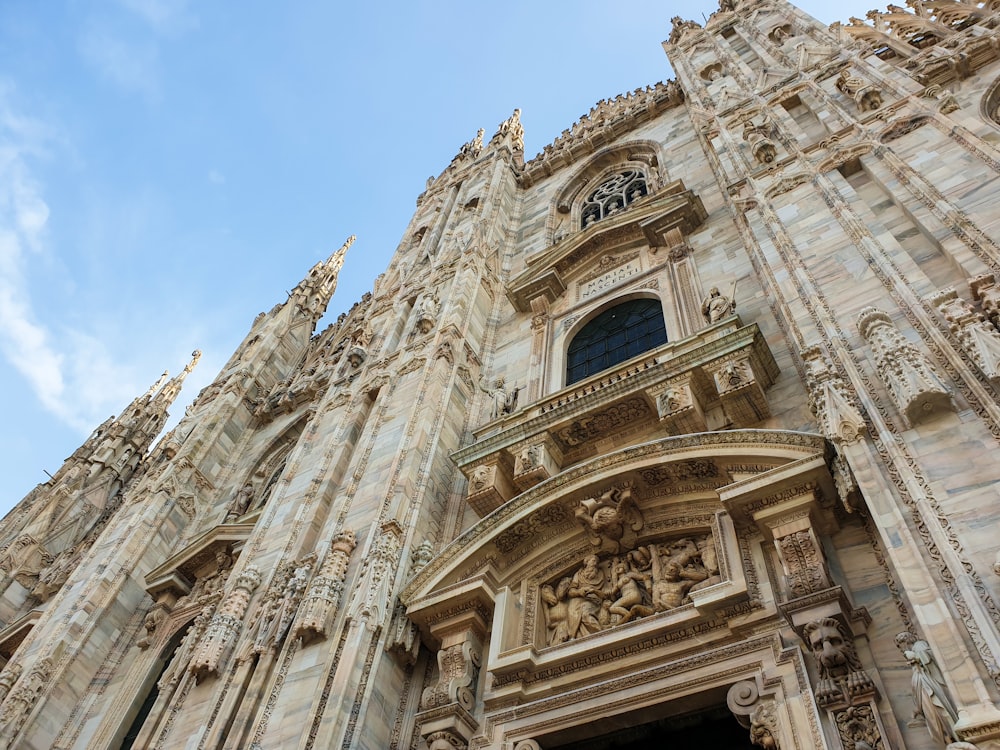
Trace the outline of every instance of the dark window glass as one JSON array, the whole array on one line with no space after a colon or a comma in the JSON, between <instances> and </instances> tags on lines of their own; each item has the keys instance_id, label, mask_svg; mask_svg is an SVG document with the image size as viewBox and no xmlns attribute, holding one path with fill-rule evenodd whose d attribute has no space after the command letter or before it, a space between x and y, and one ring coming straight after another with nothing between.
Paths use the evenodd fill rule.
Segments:
<instances>
[{"instance_id":1,"label":"dark window glass","mask_svg":"<svg viewBox=\"0 0 1000 750\"><path fill-rule=\"evenodd\" d=\"M567 385L571 384L665 343L667 339L661 305L656 299L638 299L629 301L603 312L584 326L570 344L567 353Z\"/></svg>"}]
</instances>

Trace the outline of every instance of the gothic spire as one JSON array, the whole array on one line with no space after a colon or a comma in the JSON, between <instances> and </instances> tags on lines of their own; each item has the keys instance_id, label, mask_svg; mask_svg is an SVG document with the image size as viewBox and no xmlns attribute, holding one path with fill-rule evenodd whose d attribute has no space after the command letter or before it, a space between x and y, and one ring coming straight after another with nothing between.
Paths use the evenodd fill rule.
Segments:
<instances>
[{"instance_id":1,"label":"gothic spire","mask_svg":"<svg viewBox=\"0 0 1000 750\"><path fill-rule=\"evenodd\" d=\"M328 259L314 265L307 275L296 287L289 297L294 300L298 307L306 313L315 321L322 317L335 291L339 272L343 265L346 253L356 239L355 235L351 235L340 248L330 255Z\"/></svg>"}]
</instances>

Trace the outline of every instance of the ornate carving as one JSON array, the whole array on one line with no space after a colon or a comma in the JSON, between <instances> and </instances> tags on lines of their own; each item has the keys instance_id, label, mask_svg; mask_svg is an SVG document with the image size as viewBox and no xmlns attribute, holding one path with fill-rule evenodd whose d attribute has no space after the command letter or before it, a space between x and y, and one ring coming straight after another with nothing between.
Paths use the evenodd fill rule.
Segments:
<instances>
[{"instance_id":1,"label":"ornate carving","mask_svg":"<svg viewBox=\"0 0 1000 750\"><path fill-rule=\"evenodd\" d=\"M208 674L218 674L219 668L234 648L243 625L243 621L251 595L259 584L261 578L259 569L254 565L248 565L238 577L234 588L225 598L219 610L211 619L191 659L188 669L199 681Z\"/></svg>"},{"instance_id":2,"label":"ornate carving","mask_svg":"<svg viewBox=\"0 0 1000 750\"><path fill-rule=\"evenodd\" d=\"M510 117L499 125L497 131L491 139L490 145L500 142L508 138L513 151L523 153L524 149L524 144L523 140L524 132L523 126L520 121L520 109L515 109Z\"/></svg>"},{"instance_id":3,"label":"ornate carving","mask_svg":"<svg viewBox=\"0 0 1000 750\"><path fill-rule=\"evenodd\" d=\"M98 523L81 542L65 550L55 557L52 563L38 573L37 584L31 589L31 596L39 602L45 602L60 590L80 562L85 552L89 549L99 532L104 526L108 517L103 516L104 523Z\"/></svg>"},{"instance_id":4,"label":"ornate carving","mask_svg":"<svg viewBox=\"0 0 1000 750\"><path fill-rule=\"evenodd\" d=\"M820 679L813 692L819 705L829 707L854 703L857 698L865 699L874 694L874 685L862 667L854 648L853 640L838 618L827 617L807 623L803 628L803 635L819 667Z\"/></svg>"},{"instance_id":5,"label":"ornate carving","mask_svg":"<svg viewBox=\"0 0 1000 750\"><path fill-rule=\"evenodd\" d=\"M169 609L166 603L157 601L144 618L144 627L147 633L136 642L137 647L141 649L148 648L155 638L156 632L161 624L167 619Z\"/></svg>"},{"instance_id":6,"label":"ornate carving","mask_svg":"<svg viewBox=\"0 0 1000 750\"><path fill-rule=\"evenodd\" d=\"M383 625L390 606L390 594L397 570L402 536L402 529L396 521L389 521L382 525L365 561L348 610L351 619L363 621L369 630L374 630Z\"/></svg>"},{"instance_id":7,"label":"ornate carving","mask_svg":"<svg viewBox=\"0 0 1000 750\"><path fill-rule=\"evenodd\" d=\"M503 554L508 554L524 543L531 541L535 536L547 529L556 528L570 520L571 515L563 503L551 503L534 512L526 518L516 523L506 530L497 535L496 542L497 549Z\"/></svg>"},{"instance_id":8,"label":"ornate carving","mask_svg":"<svg viewBox=\"0 0 1000 750\"><path fill-rule=\"evenodd\" d=\"M652 488L668 483L696 480L709 480L721 476L718 467L712 459L691 459L660 464L656 466L640 470L640 475L645 483Z\"/></svg>"},{"instance_id":9,"label":"ornate carving","mask_svg":"<svg viewBox=\"0 0 1000 750\"><path fill-rule=\"evenodd\" d=\"M898 634L895 639L897 646L912 669L911 686L913 705L913 715L909 726L925 724L929 733L937 743L942 744L960 739L954 731L954 723L958 721L958 714L946 692L944 679L927 642L916 638L912 633L904 631Z\"/></svg>"},{"instance_id":10,"label":"ornate carving","mask_svg":"<svg viewBox=\"0 0 1000 750\"><path fill-rule=\"evenodd\" d=\"M921 352L906 340L893 324L888 314L870 306L859 313L858 326L862 336L868 341L874 351L877 371L897 407L912 424L942 408L953 408L950 391Z\"/></svg>"},{"instance_id":11,"label":"ornate carving","mask_svg":"<svg viewBox=\"0 0 1000 750\"><path fill-rule=\"evenodd\" d=\"M933 296L932 301L949 324L950 328L957 338L962 349L983 373L987 377L995 381L1000 380L1000 332L967 302L959 297L954 289L946 289Z\"/></svg>"},{"instance_id":12,"label":"ornate carving","mask_svg":"<svg viewBox=\"0 0 1000 750\"><path fill-rule=\"evenodd\" d=\"M446 729L428 734L425 739L429 750L464 750L468 747L468 743L459 735Z\"/></svg>"},{"instance_id":13,"label":"ornate carving","mask_svg":"<svg viewBox=\"0 0 1000 750\"><path fill-rule=\"evenodd\" d=\"M993 273L985 273L969 280L969 286L974 298L980 303L983 313L996 328L1000 329L1000 287L996 283Z\"/></svg>"},{"instance_id":14,"label":"ornate carving","mask_svg":"<svg viewBox=\"0 0 1000 750\"><path fill-rule=\"evenodd\" d=\"M871 705L862 705L849 707L835 714L835 721L843 746L855 750L884 750L885 746Z\"/></svg>"},{"instance_id":15,"label":"ornate carving","mask_svg":"<svg viewBox=\"0 0 1000 750\"><path fill-rule=\"evenodd\" d=\"M753 743L768 750L781 750L777 739L778 733L778 723L773 704L769 702L763 702L758 705L750 716L750 738Z\"/></svg>"},{"instance_id":16,"label":"ornate carving","mask_svg":"<svg viewBox=\"0 0 1000 750\"><path fill-rule=\"evenodd\" d=\"M421 708L425 710L457 703L468 712L474 708L476 688L481 662L481 645L472 631L465 631L460 641L440 649L437 655L439 671L438 682L424 690L421 701Z\"/></svg>"},{"instance_id":17,"label":"ornate carving","mask_svg":"<svg viewBox=\"0 0 1000 750\"><path fill-rule=\"evenodd\" d=\"M0 675L0 704L4 701L10 692L12 687L20 677L23 669L20 663L16 661L10 661L4 668Z\"/></svg>"},{"instance_id":18,"label":"ornate carving","mask_svg":"<svg viewBox=\"0 0 1000 750\"><path fill-rule=\"evenodd\" d=\"M859 440L866 431L866 425L862 416L850 399L848 388L818 347L813 346L802 351L801 355L806 365L806 381L810 397L810 407L819 424L821 433L836 445L853 443Z\"/></svg>"},{"instance_id":19,"label":"ornate carving","mask_svg":"<svg viewBox=\"0 0 1000 750\"><path fill-rule=\"evenodd\" d=\"M315 555L310 554L298 562L290 562L281 564L270 585L258 605L248 630L246 644L240 655L241 662L257 654L262 654L268 651L277 651L283 643L304 593L315 561Z\"/></svg>"},{"instance_id":20,"label":"ornate carving","mask_svg":"<svg viewBox=\"0 0 1000 750\"><path fill-rule=\"evenodd\" d=\"M48 657L41 659L32 666L28 673L16 682L0 708L0 740L7 748L23 725L47 683L51 674L53 665Z\"/></svg>"},{"instance_id":21,"label":"ornate carving","mask_svg":"<svg viewBox=\"0 0 1000 750\"><path fill-rule=\"evenodd\" d=\"M741 725L748 729L753 743L769 750L780 750L778 739L778 724L773 702L761 700L756 682L751 680L746 680L734 684L727 693L727 705Z\"/></svg>"},{"instance_id":22,"label":"ornate carving","mask_svg":"<svg viewBox=\"0 0 1000 750\"><path fill-rule=\"evenodd\" d=\"M572 574L540 587L539 592L546 624L546 645L553 646L627 623L632 620L679 607L686 603L690 591L721 581L714 543L710 534L698 537L688 537L638 548L602 559L596 554L589 554Z\"/></svg>"},{"instance_id":23,"label":"ornate carving","mask_svg":"<svg viewBox=\"0 0 1000 750\"><path fill-rule=\"evenodd\" d=\"M36 586L42 570L53 563L55 558L38 541L28 534L22 534L13 541L0 549L0 570L6 573L18 583L30 591Z\"/></svg>"},{"instance_id":24,"label":"ornate carving","mask_svg":"<svg viewBox=\"0 0 1000 750\"><path fill-rule=\"evenodd\" d=\"M803 596L829 587L830 583L822 553L811 529L800 529L775 540L785 571L791 592L796 596Z\"/></svg>"},{"instance_id":25,"label":"ornate carving","mask_svg":"<svg viewBox=\"0 0 1000 750\"><path fill-rule=\"evenodd\" d=\"M581 524L598 553L609 553L613 554L634 549L638 532L643 528L643 519L632 495L631 484L626 483L608 490L599 497L581 500L574 515Z\"/></svg>"},{"instance_id":26,"label":"ornate carving","mask_svg":"<svg viewBox=\"0 0 1000 750\"><path fill-rule=\"evenodd\" d=\"M680 41L686 32L701 30L702 27L693 21L683 19L679 16L674 16L671 20L672 28L668 40L670 44L675 44Z\"/></svg>"},{"instance_id":27,"label":"ornate carving","mask_svg":"<svg viewBox=\"0 0 1000 750\"><path fill-rule=\"evenodd\" d=\"M772 128L768 124L760 125L754 124L752 117L745 120L742 135L743 140L749 144L751 153L756 161L761 164L770 164L775 160L777 152L775 144L768 136Z\"/></svg>"},{"instance_id":28,"label":"ornate carving","mask_svg":"<svg viewBox=\"0 0 1000 750\"><path fill-rule=\"evenodd\" d=\"M872 84L857 76L852 75L848 69L844 69L840 73L835 85L843 93L853 100L862 113L876 110L882 106L882 96L880 90Z\"/></svg>"},{"instance_id":29,"label":"ornate carving","mask_svg":"<svg viewBox=\"0 0 1000 750\"><path fill-rule=\"evenodd\" d=\"M353 531L345 530L336 534L330 545L330 550L317 575L312 582L302 604L297 622L293 631L293 637L301 638L304 644L316 639L321 639L326 637L334 620L341 601L347 571L351 554L356 546L356 538Z\"/></svg>"},{"instance_id":30,"label":"ornate carving","mask_svg":"<svg viewBox=\"0 0 1000 750\"><path fill-rule=\"evenodd\" d=\"M650 416L651 409L643 398L632 398L624 402L573 421L570 425L559 430L557 436L564 445L572 447L581 445L593 439L602 437L631 423L643 420Z\"/></svg>"}]
</instances>

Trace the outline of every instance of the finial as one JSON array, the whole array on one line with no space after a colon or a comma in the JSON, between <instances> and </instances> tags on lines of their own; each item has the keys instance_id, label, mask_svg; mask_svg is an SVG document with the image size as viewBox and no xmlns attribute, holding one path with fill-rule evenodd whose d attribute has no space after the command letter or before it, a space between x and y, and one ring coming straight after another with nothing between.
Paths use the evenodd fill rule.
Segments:
<instances>
[{"instance_id":1,"label":"finial","mask_svg":"<svg viewBox=\"0 0 1000 750\"><path fill-rule=\"evenodd\" d=\"M188 365L184 369L185 374L190 373L198 363L202 355L201 349L195 349L192 353L192 358Z\"/></svg>"}]
</instances>

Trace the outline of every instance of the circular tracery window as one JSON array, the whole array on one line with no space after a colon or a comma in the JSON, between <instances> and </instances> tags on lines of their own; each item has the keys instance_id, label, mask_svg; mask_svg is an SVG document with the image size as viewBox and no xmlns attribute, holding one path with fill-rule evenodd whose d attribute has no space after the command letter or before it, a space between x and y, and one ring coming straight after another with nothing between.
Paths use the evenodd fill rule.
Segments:
<instances>
[{"instance_id":1,"label":"circular tracery window","mask_svg":"<svg viewBox=\"0 0 1000 750\"><path fill-rule=\"evenodd\" d=\"M628 205L648 193L645 175L637 170L629 170L612 176L606 180L583 202L581 222L582 228L586 228L596 222L620 212Z\"/></svg>"}]
</instances>

